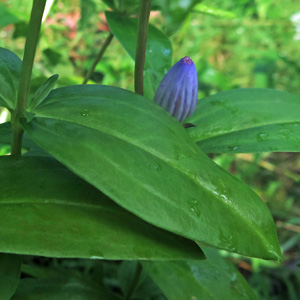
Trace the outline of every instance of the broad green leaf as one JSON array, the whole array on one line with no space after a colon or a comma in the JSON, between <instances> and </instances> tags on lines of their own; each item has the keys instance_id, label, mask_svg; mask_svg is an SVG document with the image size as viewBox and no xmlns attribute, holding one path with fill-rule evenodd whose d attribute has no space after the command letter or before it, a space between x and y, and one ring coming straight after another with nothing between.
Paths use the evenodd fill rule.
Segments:
<instances>
[{"instance_id":1,"label":"broad green leaf","mask_svg":"<svg viewBox=\"0 0 300 300\"><path fill-rule=\"evenodd\" d=\"M29 102L28 105L29 110L30 110L42 103L42 102L49 94L54 87L55 84L59 76L60 75L55 74L50 77L38 88L33 96Z\"/></svg>"},{"instance_id":2,"label":"broad green leaf","mask_svg":"<svg viewBox=\"0 0 300 300\"><path fill-rule=\"evenodd\" d=\"M188 129L189 134L205 152L231 152L235 153L281 151L300 151L300 97L289 93L268 89L239 89L219 93L215 95L199 100L197 108L195 112L187 121L197 126Z\"/></svg>"},{"instance_id":3,"label":"broad green leaf","mask_svg":"<svg viewBox=\"0 0 300 300\"><path fill-rule=\"evenodd\" d=\"M10 300L12 296L15 292L19 284L21 271L21 256L10 254L0 254L0 299L3 300Z\"/></svg>"},{"instance_id":4,"label":"broad green leaf","mask_svg":"<svg viewBox=\"0 0 300 300\"><path fill-rule=\"evenodd\" d=\"M172 52L172 46L168 38L163 35L158 29L149 24L147 43L145 67L145 95L152 100L153 96L153 89L155 92L161 80L171 66ZM108 24L112 32L116 37L131 57L135 60L135 55L137 35L138 20L133 18L124 17L116 13L110 12L105 12Z\"/></svg>"},{"instance_id":5,"label":"broad green leaf","mask_svg":"<svg viewBox=\"0 0 300 300\"><path fill-rule=\"evenodd\" d=\"M22 61L12 52L4 48L0 48L0 105L9 109L14 109L16 103L18 86L21 69Z\"/></svg>"},{"instance_id":6,"label":"broad green leaf","mask_svg":"<svg viewBox=\"0 0 300 300\"><path fill-rule=\"evenodd\" d=\"M142 264L147 273L151 276L154 281L160 288L167 298L169 300L203 299L208 300L256 300L258 299L242 275L237 271L233 265L228 262L218 254L216 250L206 248L207 260L200 262L143 262Z\"/></svg>"},{"instance_id":7,"label":"broad green leaf","mask_svg":"<svg viewBox=\"0 0 300 300\"><path fill-rule=\"evenodd\" d=\"M96 187L122 206L148 222L162 228L191 239L241 254L268 259L280 259L281 254L276 235L275 227L270 213L263 201L246 185L211 161L190 138L181 124L159 106L137 94L117 88L93 85L74 86L53 90L45 101L34 110L36 117L28 124L24 118L22 124L28 135L40 146L78 175Z\"/></svg>"},{"instance_id":8,"label":"broad green leaf","mask_svg":"<svg viewBox=\"0 0 300 300\"><path fill-rule=\"evenodd\" d=\"M0 177L1 186L0 201L0 251L4 252L59 257L71 257L117 259L188 259L199 259L203 257L200 250L194 243L180 237L154 227L141 220L123 209L87 183L76 176L58 162L51 158L27 157L20 159L14 159L10 157L0 157L1 172Z\"/></svg>"},{"instance_id":9,"label":"broad green leaf","mask_svg":"<svg viewBox=\"0 0 300 300\"><path fill-rule=\"evenodd\" d=\"M97 300L101 299L110 300L116 300L120 298L114 296L113 294L106 290L104 286L98 284L78 276L68 277L63 277L61 276L57 278L41 279L30 279L26 278L21 280L20 285L15 295L10 300L68 300Z\"/></svg>"}]
</instances>

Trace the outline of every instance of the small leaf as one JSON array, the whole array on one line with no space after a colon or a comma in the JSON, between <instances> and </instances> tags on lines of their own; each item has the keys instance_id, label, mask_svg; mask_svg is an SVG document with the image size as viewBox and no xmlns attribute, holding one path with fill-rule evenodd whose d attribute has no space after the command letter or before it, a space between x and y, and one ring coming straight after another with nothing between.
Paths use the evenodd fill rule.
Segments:
<instances>
[{"instance_id":1,"label":"small leaf","mask_svg":"<svg viewBox=\"0 0 300 300\"><path fill-rule=\"evenodd\" d=\"M21 271L21 256L16 255L12 254L6 254L2 253L1 255L0 253L0 292L1 290L0 299L3 300L10 300L12 296L15 292L19 284Z\"/></svg>"},{"instance_id":2,"label":"small leaf","mask_svg":"<svg viewBox=\"0 0 300 300\"><path fill-rule=\"evenodd\" d=\"M0 159L0 180L1 184L0 203L0 251L14 253L59 257L98 258L111 259L165 259L169 260L184 259L199 259L203 258L202 252L195 243L154 227L148 224L120 207L100 192L72 173L52 158L40 157L26 157L19 159L14 159L3 155Z\"/></svg>"},{"instance_id":3,"label":"small leaf","mask_svg":"<svg viewBox=\"0 0 300 300\"><path fill-rule=\"evenodd\" d=\"M28 106L29 110L31 110L43 102L43 101L48 95L54 87L55 84L59 76L60 75L55 74L50 77L38 88L30 101L29 100Z\"/></svg>"},{"instance_id":4,"label":"small leaf","mask_svg":"<svg viewBox=\"0 0 300 300\"><path fill-rule=\"evenodd\" d=\"M39 299L48 300L65 300L69 299L84 300L97 300L101 299L110 300L116 300L120 298L116 297L111 293L103 286L88 280L79 276L64 276L66 277L61 276L56 278L38 279L31 279L26 278L21 280L20 285L15 295L10 300L35 300Z\"/></svg>"},{"instance_id":5,"label":"small leaf","mask_svg":"<svg viewBox=\"0 0 300 300\"><path fill-rule=\"evenodd\" d=\"M228 152L239 153L281 151L296 152L300 151L300 97L289 93L268 89L239 89L219 93L215 95L199 100L197 108L195 112L187 121L197 126L186 130L190 135L204 151L209 153L218 152L223 153Z\"/></svg>"},{"instance_id":6,"label":"small leaf","mask_svg":"<svg viewBox=\"0 0 300 300\"><path fill-rule=\"evenodd\" d=\"M0 81L1 85L0 92L0 105L7 108L11 110L16 107L17 93L20 75L21 71L22 61L12 52L4 48L0 48Z\"/></svg>"},{"instance_id":7,"label":"small leaf","mask_svg":"<svg viewBox=\"0 0 300 300\"><path fill-rule=\"evenodd\" d=\"M234 266L221 257L216 250L205 247L205 253L207 256L207 260L199 262L142 262L143 267L146 271L160 288L167 298L169 300L203 299L210 300L258 300L258 299L242 275L236 270Z\"/></svg>"},{"instance_id":8,"label":"small leaf","mask_svg":"<svg viewBox=\"0 0 300 300\"><path fill-rule=\"evenodd\" d=\"M40 146L81 177L99 189L123 207L151 224L191 239L241 254L268 259L281 259L281 254L272 217L265 203L246 185L211 161L190 138L181 124L156 104L136 94L117 88L93 85L80 85L53 90L45 101L33 111L37 116L29 123L22 123L27 134Z\"/></svg>"}]
</instances>

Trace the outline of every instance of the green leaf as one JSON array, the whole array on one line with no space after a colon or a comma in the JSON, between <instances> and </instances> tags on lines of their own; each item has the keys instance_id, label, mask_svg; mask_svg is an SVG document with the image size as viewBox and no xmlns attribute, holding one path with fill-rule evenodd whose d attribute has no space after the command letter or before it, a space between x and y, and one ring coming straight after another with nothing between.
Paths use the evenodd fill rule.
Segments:
<instances>
[{"instance_id":1,"label":"green leaf","mask_svg":"<svg viewBox=\"0 0 300 300\"><path fill-rule=\"evenodd\" d=\"M0 201L0 251L4 252L59 257L70 257L116 259L184 259L188 257L192 259L199 259L203 257L200 250L194 243L180 237L154 227L141 220L123 209L97 190L73 174L54 159L38 157L25 157L21 159L14 159L10 157L0 157L1 172L0 177L1 186Z\"/></svg>"},{"instance_id":2,"label":"green leaf","mask_svg":"<svg viewBox=\"0 0 300 300\"><path fill-rule=\"evenodd\" d=\"M57 278L41 279L30 279L26 278L21 280L20 285L16 293L11 300L62 300L72 299L81 300L97 300L101 299L110 300L114 300L119 299L104 288L106 287L87 280L79 276L67 277L61 276Z\"/></svg>"},{"instance_id":3,"label":"green leaf","mask_svg":"<svg viewBox=\"0 0 300 300\"><path fill-rule=\"evenodd\" d=\"M11 110L15 108L17 97L17 93L19 80L21 69L22 61L12 52L4 48L0 48L0 87L1 85L0 92L0 105L7 108Z\"/></svg>"},{"instance_id":4,"label":"green leaf","mask_svg":"<svg viewBox=\"0 0 300 300\"><path fill-rule=\"evenodd\" d=\"M212 7L206 5L202 3L199 3L194 7L193 12L198 12L214 16L216 16L228 19L236 18L237 17L236 14L230 11L225 10Z\"/></svg>"},{"instance_id":5,"label":"green leaf","mask_svg":"<svg viewBox=\"0 0 300 300\"><path fill-rule=\"evenodd\" d=\"M43 101L49 94L54 87L59 75L55 74L50 77L38 88L33 96L30 100L28 104L28 106L29 110L30 110L42 103Z\"/></svg>"},{"instance_id":6,"label":"green leaf","mask_svg":"<svg viewBox=\"0 0 300 300\"><path fill-rule=\"evenodd\" d=\"M80 28L81 29L83 29L87 27L89 23L90 19L93 14L95 14L97 6L96 5L96 1L94 0L80 0L81 13L81 17L79 22Z\"/></svg>"},{"instance_id":7,"label":"green leaf","mask_svg":"<svg viewBox=\"0 0 300 300\"><path fill-rule=\"evenodd\" d=\"M270 259L280 259L281 254L276 235L275 227L270 212L262 200L246 185L211 161L190 138L181 124L155 103L146 100L141 96L122 89L104 86L87 85L85 86L74 86L53 90L45 101L34 110L36 117L29 123L22 121L23 126L28 135L40 146L64 164L74 172L106 194L119 204L148 222L157 226L188 238L245 255Z\"/></svg>"},{"instance_id":8,"label":"green leaf","mask_svg":"<svg viewBox=\"0 0 300 300\"><path fill-rule=\"evenodd\" d=\"M199 100L195 113L186 121L197 126L188 129L189 134L205 152L231 152L236 153L280 151L300 151L300 97L289 93L268 89L239 89L219 93L215 95Z\"/></svg>"},{"instance_id":9,"label":"green leaf","mask_svg":"<svg viewBox=\"0 0 300 300\"><path fill-rule=\"evenodd\" d=\"M256 300L258 299L242 275L236 270L234 266L221 257L216 250L205 248L205 253L208 259L204 261L198 262L142 262L143 267L146 271L160 288L167 298L169 300L203 299L210 300Z\"/></svg>"},{"instance_id":10,"label":"green leaf","mask_svg":"<svg viewBox=\"0 0 300 300\"><path fill-rule=\"evenodd\" d=\"M3 3L0 3L0 28L4 27L11 24L14 24L20 21L20 19L12 12L14 11L9 10L7 6Z\"/></svg>"},{"instance_id":11,"label":"green leaf","mask_svg":"<svg viewBox=\"0 0 300 300\"><path fill-rule=\"evenodd\" d=\"M171 66L172 52L172 46L168 38L163 35L158 29L149 24L147 44L145 67L145 76L148 76L145 80L145 96L152 100L153 89L155 92L161 80ZM131 57L135 60L135 55L137 35L138 21L137 19L125 17L113 12L105 12L108 24L112 32L116 37ZM150 86L147 85L151 82Z\"/></svg>"},{"instance_id":12,"label":"green leaf","mask_svg":"<svg viewBox=\"0 0 300 300\"><path fill-rule=\"evenodd\" d=\"M168 34L174 33L181 25L189 13L197 3L201 1L202 0L183 0L185 1L179 0L153 0L154 4L156 4L160 7L165 18L165 23Z\"/></svg>"},{"instance_id":13,"label":"green leaf","mask_svg":"<svg viewBox=\"0 0 300 300\"><path fill-rule=\"evenodd\" d=\"M102 1L112 9L121 14L125 14L130 15L128 14L138 13L138 10L140 1L138 0L104 0Z\"/></svg>"},{"instance_id":14,"label":"green leaf","mask_svg":"<svg viewBox=\"0 0 300 300\"><path fill-rule=\"evenodd\" d=\"M9 300L15 292L19 284L20 279L21 267L21 256L10 254L0 254L0 288L1 294L0 299L3 300Z\"/></svg>"}]
</instances>

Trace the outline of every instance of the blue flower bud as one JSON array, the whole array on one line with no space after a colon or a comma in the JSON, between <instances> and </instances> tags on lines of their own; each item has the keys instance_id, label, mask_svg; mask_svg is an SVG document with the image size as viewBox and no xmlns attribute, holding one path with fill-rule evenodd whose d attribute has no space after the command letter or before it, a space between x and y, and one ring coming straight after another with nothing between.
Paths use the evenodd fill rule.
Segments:
<instances>
[{"instance_id":1,"label":"blue flower bud","mask_svg":"<svg viewBox=\"0 0 300 300\"><path fill-rule=\"evenodd\" d=\"M154 102L155 102L166 110L174 117L180 122L184 121L187 118L194 112L197 104L198 92L198 81L196 68L192 60L188 57L184 57L179 61L170 69L162 80L157 90L154 98Z\"/></svg>"}]
</instances>

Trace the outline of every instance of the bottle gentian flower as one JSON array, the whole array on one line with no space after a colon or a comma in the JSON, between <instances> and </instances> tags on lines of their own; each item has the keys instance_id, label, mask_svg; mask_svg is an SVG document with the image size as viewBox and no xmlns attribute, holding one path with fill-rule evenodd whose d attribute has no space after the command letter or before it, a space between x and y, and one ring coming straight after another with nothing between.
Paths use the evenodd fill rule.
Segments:
<instances>
[{"instance_id":1,"label":"bottle gentian flower","mask_svg":"<svg viewBox=\"0 0 300 300\"><path fill-rule=\"evenodd\" d=\"M162 80L157 90L154 98L154 102L155 102L166 110L174 117L180 122L184 121L187 118L194 112L197 104L198 92L198 81L196 68L192 60L188 57L184 57L179 61L170 69Z\"/></svg>"}]
</instances>

